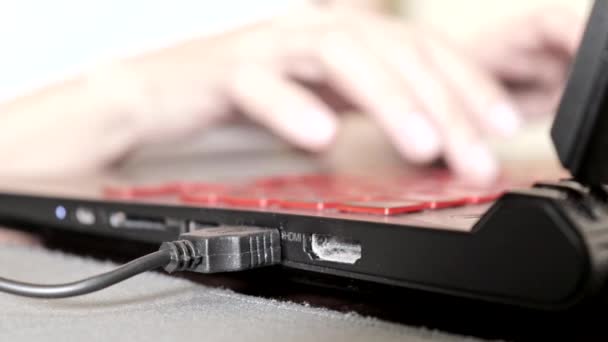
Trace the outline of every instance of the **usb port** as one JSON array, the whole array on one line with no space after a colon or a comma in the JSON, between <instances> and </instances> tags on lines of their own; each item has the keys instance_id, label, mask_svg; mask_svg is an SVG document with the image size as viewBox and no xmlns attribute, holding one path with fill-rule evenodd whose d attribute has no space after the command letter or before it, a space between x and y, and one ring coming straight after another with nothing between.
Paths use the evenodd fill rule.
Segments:
<instances>
[{"instance_id":1,"label":"usb port","mask_svg":"<svg viewBox=\"0 0 608 342\"><path fill-rule=\"evenodd\" d=\"M316 234L312 234L310 237L310 242L307 246L306 251L313 260L317 260L345 264L355 264L362 256L362 247L359 242L349 238L328 235Z\"/></svg>"}]
</instances>

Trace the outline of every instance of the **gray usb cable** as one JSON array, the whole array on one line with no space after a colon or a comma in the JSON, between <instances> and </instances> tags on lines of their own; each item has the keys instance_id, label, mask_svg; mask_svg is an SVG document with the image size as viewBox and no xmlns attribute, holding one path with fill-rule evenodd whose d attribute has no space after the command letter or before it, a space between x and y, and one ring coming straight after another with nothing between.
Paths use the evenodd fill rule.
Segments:
<instances>
[{"instance_id":1,"label":"gray usb cable","mask_svg":"<svg viewBox=\"0 0 608 342\"><path fill-rule=\"evenodd\" d=\"M184 271L203 273L235 272L273 265L281 262L281 252L279 231L275 229L245 226L221 226L205 228L183 234L175 241L163 243L158 251L134 260L112 271L78 281L69 283L52 285L34 284L0 278L0 291L20 296L42 298L62 298L83 295L109 287L127 279L147 271L162 268L169 273Z\"/></svg>"}]
</instances>

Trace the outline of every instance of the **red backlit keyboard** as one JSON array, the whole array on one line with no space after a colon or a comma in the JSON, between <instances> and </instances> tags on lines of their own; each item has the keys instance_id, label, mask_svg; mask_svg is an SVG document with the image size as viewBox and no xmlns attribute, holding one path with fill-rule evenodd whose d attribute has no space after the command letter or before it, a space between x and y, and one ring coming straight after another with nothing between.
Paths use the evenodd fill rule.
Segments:
<instances>
[{"instance_id":1,"label":"red backlit keyboard","mask_svg":"<svg viewBox=\"0 0 608 342\"><path fill-rule=\"evenodd\" d=\"M105 198L133 200L148 200L158 198L171 198L187 205L210 207L295 210L303 211L350 213L387 216L394 216L417 212L482 204L493 202L507 190L515 187L530 186L535 180L532 175L526 175L526 181L506 178L489 188L473 188L452 177L449 173L440 171L415 174L392 174L370 177L346 175L325 175L321 174L280 176L258 179L238 184L218 184L194 182L169 182L161 184L120 186L109 186L104 189ZM539 175L538 178L545 179L545 175Z\"/></svg>"}]
</instances>

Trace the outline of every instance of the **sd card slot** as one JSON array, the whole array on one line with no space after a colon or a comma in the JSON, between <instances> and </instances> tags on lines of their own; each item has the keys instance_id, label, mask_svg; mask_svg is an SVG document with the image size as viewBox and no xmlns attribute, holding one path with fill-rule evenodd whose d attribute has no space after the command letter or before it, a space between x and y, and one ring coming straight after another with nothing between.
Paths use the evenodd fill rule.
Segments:
<instances>
[{"instance_id":1,"label":"sd card slot","mask_svg":"<svg viewBox=\"0 0 608 342\"><path fill-rule=\"evenodd\" d=\"M118 229L141 230L164 231L177 229L181 231L185 225L184 221L160 216L158 217L129 214L122 211L117 211L109 214L108 218L108 222L111 227Z\"/></svg>"}]
</instances>

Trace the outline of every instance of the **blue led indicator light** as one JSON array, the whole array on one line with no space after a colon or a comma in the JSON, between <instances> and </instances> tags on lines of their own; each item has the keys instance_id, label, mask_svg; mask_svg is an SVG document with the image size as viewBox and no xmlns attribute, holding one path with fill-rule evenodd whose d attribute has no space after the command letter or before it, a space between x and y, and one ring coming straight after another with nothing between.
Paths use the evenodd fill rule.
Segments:
<instances>
[{"instance_id":1,"label":"blue led indicator light","mask_svg":"<svg viewBox=\"0 0 608 342\"><path fill-rule=\"evenodd\" d=\"M65 219L67 215L67 211L65 207L63 206L57 206L55 209L55 215L59 220L63 220Z\"/></svg>"}]
</instances>

